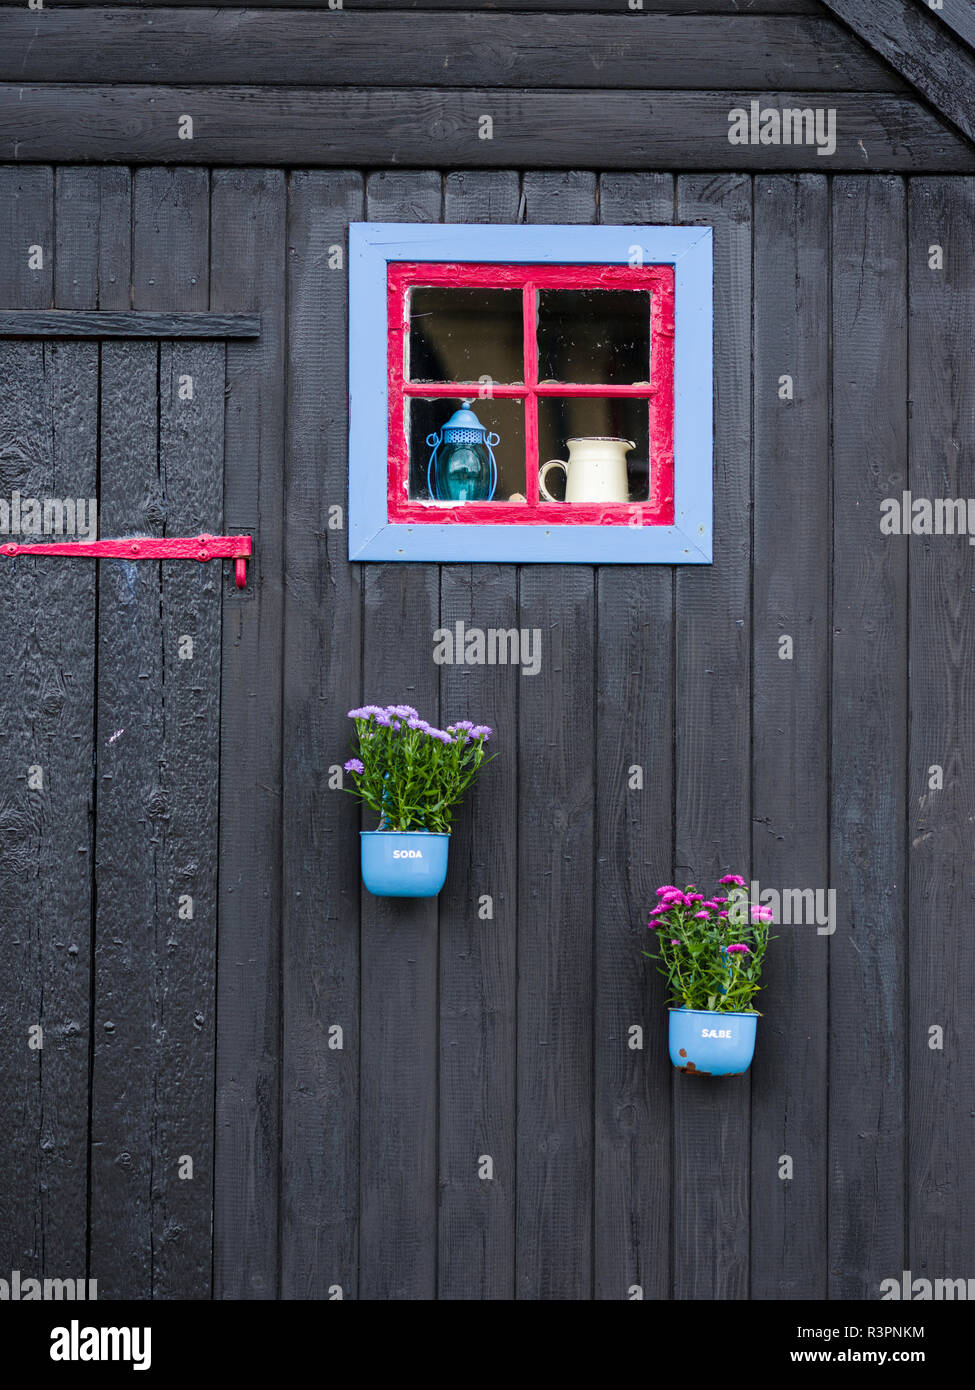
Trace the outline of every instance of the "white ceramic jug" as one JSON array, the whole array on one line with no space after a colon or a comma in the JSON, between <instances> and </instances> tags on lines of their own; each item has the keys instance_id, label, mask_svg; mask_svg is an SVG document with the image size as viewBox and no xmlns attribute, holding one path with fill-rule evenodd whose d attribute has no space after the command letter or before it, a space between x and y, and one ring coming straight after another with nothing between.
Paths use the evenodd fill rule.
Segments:
<instances>
[{"instance_id":1,"label":"white ceramic jug","mask_svg":"<svg viewBox=\"0 0 975 1390\"><path fill-rule=\"evenodd\" d=\"M562 468L566 476L565 503L627 503L629 499L629 487L626 464L626 454L636 446L632 441L613 437L582 437L567 440L569 460L549 460L539 469L539 486L542 497L548 501L559 501L549 493L546 484L547 472L553 468Z\"/></svg>"}]
</instances>

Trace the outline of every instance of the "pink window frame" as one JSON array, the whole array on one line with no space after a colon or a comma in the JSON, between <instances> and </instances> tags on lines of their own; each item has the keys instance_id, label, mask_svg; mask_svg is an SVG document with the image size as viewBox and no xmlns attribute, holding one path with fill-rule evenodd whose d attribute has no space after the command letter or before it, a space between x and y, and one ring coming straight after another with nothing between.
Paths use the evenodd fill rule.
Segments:
<instances>
[{"instance_id":1,"label":"pink window frame","mask_svg":"<svg viewBox=\"0 0 975 1390\"><path fill-rule=\"evenodd\" d=\"M390 262L387 268L388 328L388 397L389 412L388 521L413 524L457 524L618 525L669 526L674 524L674 385L675 283L674 266L662 264L636 267L603 264L553 265L525 264ZM523 399L525 408L526 503L503 501L449 506L409 498L410 465L406 402L411 397ZM538 496L538 398L545 397L623 397L647 400L649 416L650 492L647 501L605 505L547 503ZM522 290L525 382L518 384L492 384L488 389L476 382L416 383L406 380L411 289L423 287L515 289ZM610 289L650 291L651 365L649 385L608 385L573 383L539 384L537 377L537 291L541 289Z\"/></svg>"}]
</instances>

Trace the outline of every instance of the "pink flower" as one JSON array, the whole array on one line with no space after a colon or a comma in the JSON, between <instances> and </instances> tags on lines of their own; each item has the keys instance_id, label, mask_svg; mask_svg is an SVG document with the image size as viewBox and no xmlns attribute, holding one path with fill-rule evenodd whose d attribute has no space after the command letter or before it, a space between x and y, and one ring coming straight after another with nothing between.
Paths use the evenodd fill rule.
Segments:
<instances>
[{"instance_id":1,"label":"pink flower","mask_svg":"<svg viewBox=\"0 0 975 1390\"><path fill-rule=\"evenodd\" d=\"M677 939L671 939L670 943L672 946L676 946L680 944L679 940Z\"/></svg>"},{"instance_id":2,"label":"pink flower","mask_svg":"<svg viewBox=\"0 0 975 1390\"><path fill-rule=\"evenodd\" d=\"M661 897L668 893L681 892L673 885L663 885L656 890L656 896Z\"/></svg>"},{"instance_id":3,"label":"pink flower","mask_svg":"<svg viewBox=\"0 0 975 1390\"><path fill-rule=\"evenodd\" d=\"M704 896L700 893L696 894L689 895L689 901L694 902L704 902Z\"/></svg>"},{"instance_id":4,"label":"pink flower","mask_svg":"<svg viewBox=\"0 0 975 1390\"><path fill-rule=\"evenodd\" d=\"M745 943L737 943L727 946L726 950L728 954L745 954L750 953L750 949Z\"/></svg>"},{"instance_id":5,"label":"pink flower","mask_svg":"<svg viewBox=\"0 0 975 1390\"><path fill-rule=\"evenodd\" d=\"M701 911L694 914L695 919L700 920L708 920L709 916L709 913L705 911Z\"/></svg>"},{"instance_id":6,"label":"pink flower","mask_svg":"<svg viewBox=\"0 0 975 1390\"><path fill-rule=\"evenodd\" d=\"M658 907L651 909L649 915L652 916L658 915L667 911L667 907L659 906Z\"/></svg>"},{"instance_id":7,"label":"pink flower","mask_svg":"<svg viewBox=\"0 0 975 1390\"><path fill-rule=\"evenodd\" d=\"M728 902L728 897L715 897L714 901L718 904L724 904Z\"/></svg>"},{"instance_id":8,"label":"pink flower","mask_svg":"<svg viewBox=\"0 0 975 1390\"><path fill-rule=\"evenodd\" d=\"M726 912L722 912L718 914L721 919L727 919L728 917L728 913Z\"/></svg>"},{"instance_id":9,"label":"pink flower","mask_svg":"<svg viewBox=\"0 0 975 1390\"><path fill-rule=\"evenodd\" d=\"M723 884L734 884L740 886L745 886L745 881L740 875L727 875L718 880Z\"/></svg>"},{"instance_id":10,"label":"pink flower","mask_svg":"<svg viewBox=\"0 0 975 1390\"><path fill-rule=\"evenodd\" d=\"M773 912L771 908L765 906L753 905L750 910L753 921L770 922L773 920Z\"/></svg>"},{"instance_id":11,"label":"pink flower","mask_svg":"<svg viewBox=\"0 0 975 1390\"><path fill-rule=\"evenodd\" d=\"M717 910L719 906L719 900L715 900L704 900L703 906L710 909Z\"/></svg>"}]
</instances>

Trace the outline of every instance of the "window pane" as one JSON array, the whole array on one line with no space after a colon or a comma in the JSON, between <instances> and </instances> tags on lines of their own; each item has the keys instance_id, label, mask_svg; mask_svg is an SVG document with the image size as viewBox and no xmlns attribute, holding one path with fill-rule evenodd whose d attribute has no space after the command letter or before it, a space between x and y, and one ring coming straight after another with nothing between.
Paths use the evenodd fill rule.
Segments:
<instances>
[{"instance_id":1,"label":"window pane","mask_svg":"<svg viewBox=\"0 0 975 1390\"><path fill-rule=\"evenodd\" d=\"M492 446L498 472L498 484L492 500L506 500L525 491L525 460L524 401L515 399L474 399L470 406L485 431L500 436L500 442ZM427 442L428 436L441 433L443 426L462 405L461 399L434 399L412 398L405 402L407 413L407 437L410 443L410 500L431 500L431 494L428 488L428 465L433 448ZM437 457L442 467L451 464L452 496L448 500L486 501L485 489L480 480L479 470L490 464L485 457L465 450L465 443L452 446L440 444ZM445 448L457 448L458 454L448 461L444 456Z\"/></svg>"},{"instance_id":2,"label":"window pane","mask_svg":"<svg viewBox=\"0 0 975 1390\"><path fill-rule=\"evenodd\" d=\"M503 385L523 382L523 320L521 290L416 288L410 295L409 378L413 381L454 382L479 382L483 377Z\"/></svg>"},{"instance_id":3,"label":"window pane","mask_svg":"<svg viewBox=\"0 0 975 1390\"><path fill-rule=\"evenodd\" d=\"M570 488L578 501L645 501L649 490L649 407L646 400L625 398L572 398L540 397L538 401L539 421L539 461L541 465L551 459L560 459L569 463ZM565 498L565 476L561 469L551 469L546 476L546 485L552 496L561 501ZM633 449L623 450L620 440L634 443Z\"/></svg>"},{"instance_id":4,"label":"window pane","mask_svg":"<svg viewBox=\"0 0 975 1390\"><path fill-rule=\"evenodd\" d=\"M571 290L542 290L538 295L538 374L540 382L622 385L648 382L650 374L650 293L640 291Z\"/></svg>"}]
</instances>

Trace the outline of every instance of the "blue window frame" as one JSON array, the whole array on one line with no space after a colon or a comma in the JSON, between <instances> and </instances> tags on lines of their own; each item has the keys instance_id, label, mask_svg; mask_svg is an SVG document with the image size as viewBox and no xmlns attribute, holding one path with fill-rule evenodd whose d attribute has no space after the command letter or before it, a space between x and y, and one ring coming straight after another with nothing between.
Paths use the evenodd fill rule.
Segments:
<instances>
[{"instance_id":1,"label":"blue window frame","mask_svg":"<svg viewBox=\"0 0 975 1390\"><path fill-rule=\"evenodd\" d=\"M355 223L350 226L349 282L350 362L349 510L349 557L355 561L656 563L709 564L712 558L712 228L704 227L525 226ZM673 451L673 524L645 524L638 506L625 524L579 524L523 524L510 520L511 510L492 524L445 524L430 507L430 520L401 522L390 520L390 383L397 375L390 370L389 269L397 261L442 267L467 263L495 266L672 266L674 278ZM558 523L570 504L562 504L551 513Z\"/></svg>"}]
</instances>

